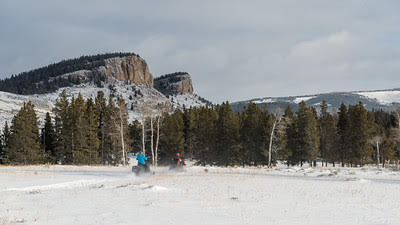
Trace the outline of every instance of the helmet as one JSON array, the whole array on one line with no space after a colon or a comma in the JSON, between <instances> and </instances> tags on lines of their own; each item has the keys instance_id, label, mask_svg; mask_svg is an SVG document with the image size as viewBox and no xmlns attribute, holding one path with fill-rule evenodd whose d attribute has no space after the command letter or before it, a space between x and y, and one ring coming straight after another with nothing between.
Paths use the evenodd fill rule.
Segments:
<instances>
[{"instance_id":1,"label":"helmet","mask_svg":"<svg viewBox=\"0 0 400 225\"><path fill-rule=\"evenodd\" d=\"M179 156L181 154L177 153L176 152L176 156Z\"/></svg>"}]
</instances>

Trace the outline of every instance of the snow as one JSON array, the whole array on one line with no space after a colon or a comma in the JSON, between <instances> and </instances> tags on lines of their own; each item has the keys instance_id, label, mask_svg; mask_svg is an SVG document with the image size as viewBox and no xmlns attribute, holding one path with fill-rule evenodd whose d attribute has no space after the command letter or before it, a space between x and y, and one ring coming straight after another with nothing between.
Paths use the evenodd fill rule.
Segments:
<instances>
[{"instance_id":1,"label":"snow","mask_svg":"<svg viewBox=\"0 0 400 225\"><path fill-rule=\"evenodd\" d=\"M374 168L346 168L338 167L322 168L280 167L272 169L264 168L247 168L189 167L182 172L172 172L162 167L152 169L157 173L153 176L137 177L131 173L129 167L28 166L23 167L0 167L0 222L30 224L302 224L306 225L323 224L360 224L364 225L383 224L397 224L400 218L399 209L400 192L398 191L400 183L400 172L387 169L378 170Z\"/></svg>"},{"instance_id":2,"label":"snow","mask_svg":"<svg viewBox=\"0 0 400 225\"><path fill-rule=\"evenodd\" d=\"M258 104L267 103L271 103L276 102L276 101L270 98L266 98L264 99L253 101L253 103Z\"/></svg>"},{"instance_id":3,"label":"snow","mask_svg":"<svg viewBox=\"0 0 400 225\"><path fill-rule=\"evenodd\" d=\"M176 94L178 95L173 95L173 101L177 107L181 107L186 106L184 107L189 108L190 106L195 107L200 107L206 105L198 99L199 98L195 96L190 94Z\"/></svg>"},{"instance_id":4,"label":"snow","mask_svg":"<svg viewBox=\"0 0 400 225\"><path fill-rule=\"evenodd\" d=\"M368 98L372 99L376 99L379 103L386 105L389 105L393 103L400 103L400 91L375 91L373 92L356 92L355 94L361 95Z\"/></svg>"},{"instance_id":5,"label":"snow","mask_svg":"<svg viewBox=\"0 0 400 225\"><path fill-rule=\"evenodd\" d=\"M303 101L305 102L313 98L318 97L316 96L308 96L304 97L297 97L292 101L297 104Z\"/></svg>"}]
</instances>

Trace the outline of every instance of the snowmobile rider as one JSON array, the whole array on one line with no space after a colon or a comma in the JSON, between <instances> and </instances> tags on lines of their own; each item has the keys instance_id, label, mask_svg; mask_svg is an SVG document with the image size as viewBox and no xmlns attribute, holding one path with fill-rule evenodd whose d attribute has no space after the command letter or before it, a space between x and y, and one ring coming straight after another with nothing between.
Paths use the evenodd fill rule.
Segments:
<instances>
[{"instance_id":1,"label":"snowmobile rider","mask_svg":"<svg viewBox=\"0 0 400 225\"><path fill-rule=\"evenodd\" d=\"M179 167L181 164L182 158L181 160L180 153L176 153L176 154L173 161L174 161L174 167Z\"/></svg>"},{"instance_id":2,"label":"snowmobile rider","mask_svg":"<svg viewBox=\"0 0 400 225\"><path fill-rule=\"evenodd\" d=\"M139 167L143 167L146 170L148 170L148 166L146 165L146 161L148 158L143 154L145 153L141 152L136 156L136 160L138 161L138 165Z\"/></svg>"}]
</instances>

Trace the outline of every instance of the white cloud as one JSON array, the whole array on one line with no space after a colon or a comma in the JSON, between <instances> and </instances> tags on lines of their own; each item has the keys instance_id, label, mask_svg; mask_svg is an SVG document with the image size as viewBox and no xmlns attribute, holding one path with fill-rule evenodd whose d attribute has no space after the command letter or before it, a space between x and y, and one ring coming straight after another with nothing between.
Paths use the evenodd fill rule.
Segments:
<instances>
[{"instance_id":1,"label":"white cloud","mask_svg":"<svg viewBox=\"0 0 400 225\"><path fill-rule=\"evenodd\" d=\"M290 51L288 58L288 60L294 63L319 63L317 64L326 63L337 63L337 61L341 61L346 60L351 52L356 48L357 42L357 38L352 35L347 31L344 30L330 35L326 37L319 38L314 40L302 42L294 46Z\"/></svg>"}]
</instances>

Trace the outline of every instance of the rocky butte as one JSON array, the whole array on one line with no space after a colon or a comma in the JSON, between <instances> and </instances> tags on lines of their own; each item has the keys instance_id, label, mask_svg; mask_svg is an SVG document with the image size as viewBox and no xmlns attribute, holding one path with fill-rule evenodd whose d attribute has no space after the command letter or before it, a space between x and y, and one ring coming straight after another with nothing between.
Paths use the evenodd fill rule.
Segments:
<instances>
[{"instance_id":1,"label":"rocky butte","mask_svg":"<svg viewBox=\"0 0 400 225\"><path fill-rule=\"evenodd\" d=\"M102 91L106 97L115 96L124 98L128 108L129 121L141 118L140 107L147 106L157 111L162 106L167 106L170 110L210 105L210 102L193 93L193 86L190 74L181 72L165 75L154 79L145 60L133 53L108 53L89 56L82 56L78 58L65 60L0 80L0 130L4 125L5 121L11 122L13 117L19 110L24 102L32 101L36 107L37 113L42 122L46 113L51 112L61 92L65 89L70 98L81 94L84 99L96 98L98 91Z\"/></svg>"},{"instance_id":2,"label":"rocky butte","mask_svg":"<svg viewBox=\"0 0 400 225\"><path fill-rule=\"evenodd\" d=\"M134 83L139 84L147 84L152 87L154 86L154 80L152 75L149 71L149 68L147 64L143 59L138 56L134 55L135 56L117 57L105 59L105 68L98 68L101 70L103 69L106 77L113 77L118 80L125 81L123 80L128 80Z\"/></svg>"},{"instance_id":3,"label":"rocky butte","mask_svg":"<svg viewBox=\"0 0 400 225\"><path fill-rule=\"evenodd\" d=\"M154 79L145 60L136 55L130 55L132 56L117 57L107 58L99 61L91 62L95 65L99 65L89 70L80 70L50 78L49 81L52 82L59 81L60 79L67 80L75 80L79 79L78 83L82 83L94 80L98 80L107 81L111 77L117 80L122 81L130 81L133 83L140 85L147 85L154 88Z\"/></svg>"},{"instance_id":4,"label":"rocky butte","mask_svg":"<svg viewBox=\"0 0 400 225\"><path fill-rule=\"evenodd\" d=\"M154 87L158 90L165 95L184 94L193 94L193 87L191 77L189 73L185 72L177 72L175 73L167 74L157 78L154 81Z\"/></svg>"}]
</instances>

